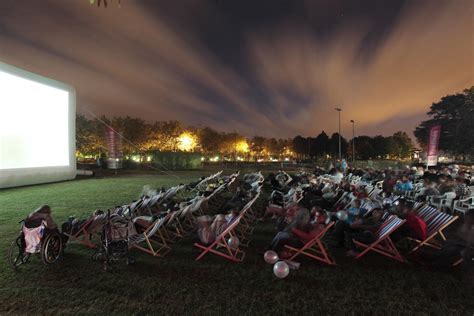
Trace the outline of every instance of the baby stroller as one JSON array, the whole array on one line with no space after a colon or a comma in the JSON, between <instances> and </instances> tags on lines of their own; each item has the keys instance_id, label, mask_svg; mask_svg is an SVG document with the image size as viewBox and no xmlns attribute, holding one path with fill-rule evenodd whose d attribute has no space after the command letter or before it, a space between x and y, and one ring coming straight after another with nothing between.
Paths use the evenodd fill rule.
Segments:
<instances>
[{"instance_id":1,"label":"baby stroller","mask_svg":"<svg viewBox=\"0 0 474 316\"><path fill-rule=\"evenodd\" d=\"M28 215L26 219L20 221L21 227L20 234L11 244L8 254L8 261L12 268L16 269L21 265L28 262L31 254L39 254L43 263L47 266L58 261L62 254L64 249L64 244L62 236L58 229L51 215L51 210L49 206L44 205Z\"/></svg>"},{"instance_id":2,"label":"baby stroller","mask_svg":"<svg viewBox=\"0 0 474 316\"><path fill-rule=\"evenodd\" d=\"M129 237L135 235L136 231L132 222L129 218L114 214L110 214L110 209L107 213L106 219L101 234L101 243L96 252L92 256L92 261L102 262L104 266L104 270L106 271L110 270L110 266L112 262L121 260L121 259L125 260L127 265L135 263L135 261L129 254Z\"/></svg>"}]
</instances>

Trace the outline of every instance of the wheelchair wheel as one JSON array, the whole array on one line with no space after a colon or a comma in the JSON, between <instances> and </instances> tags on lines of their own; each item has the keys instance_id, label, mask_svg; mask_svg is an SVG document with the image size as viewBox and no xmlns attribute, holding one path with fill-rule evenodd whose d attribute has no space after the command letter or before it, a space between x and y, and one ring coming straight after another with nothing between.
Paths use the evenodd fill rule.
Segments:
<instances>
[{"instance_id":1,"label":"wheelchair wheel","mask_svg":"<svg viewBox=\"0 0 474 316\"><path fill-rule=\"evenodd\" d=\"M55 263L61 256L63 251L63 245L62 236L57 232L51 232L44 237L46 238L42 241L41 250L41 258L44 264L47 265Z\"/></svg>"},{"instance_id":2,"label":"wheelchair wheel","mask_svg":"<svg viewBox=\"0 0 474 316\"><path fill-rule=\"evenodd\" d=\"M23 249L22 240L23 237L20 234L12 243L9 250L8 255L8 261L11 266L13 269L17 269L19 266L28 261L30 254L25 253Z\"/></svg>"}]
</instances>

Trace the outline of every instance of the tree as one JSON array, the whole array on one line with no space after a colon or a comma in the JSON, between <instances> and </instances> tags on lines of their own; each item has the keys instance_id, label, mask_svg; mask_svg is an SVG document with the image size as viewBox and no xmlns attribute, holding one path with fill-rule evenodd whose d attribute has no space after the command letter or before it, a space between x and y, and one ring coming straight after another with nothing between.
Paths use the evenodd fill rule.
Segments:
<instances>
[{"instance_id":1,"label":"tree","mask_svg":"<svg viewBox=\"0 0 474 316\"><path fill-rule=\"evenodd\" d=\"M474 155L474 130L473 126L474 118L474 86L463 91L463 93L459 93L442 97L440 101L432 104L429 112L427 113L431 118L425 121L421 122L414 132L415 136L420 144L426 148L428 141L430 128L436 125L441 125L441 132L439 146L440 149L455 155L459 155L464 159L469 155Z\"/></svg>"},{"instance_id":2,"label":"tree","mask_svg":"<svg viewBox=\"0 0 474 316\"><path fill-rule=\"evenodd\" d=\"M131 154L140 152L147 149L148 138L150 134L151 127L144 120L137 118L132 118L127 116L125 117L116 117L111 120L110 125L121 135L122 139L122 149L124 154Z\"/></svg>"},{"instance_id":3,"label":"tree","mask_svg":"<svg viewBox=\"0 0 474 316\"><path fill-rule=\"evenodd\" d=\"M308 154L308 150L306 138L303 138L303 137L299 135L295 137L292 142L292 146L294 151L297 155L299 159L301 159Z\"/></svg>"},{"instance_id":4,"label":"tree","mask_svg":"<svg viewBox=\"0 0 474 316\"><path fill-rule=\"evenodd\" d=\"M314 145L314 150L316 154L316 156L324 156L328 153L329 149L329 137L323 130L315 139L314 143L312 144L312 148Z\"/></svg>"},{"instance_id":5,"label":"tree","mask_svg":"<svg viewBox=\"0 0 474 316\"><path fill-rule=\"evenodd\" d=\"M338 157L339 153L339 134L337 133L333 133L328 143L328 152L334 157ZM346 156L348 146L348 142L341 136L341 152L342 156Z\"/></svg>"},{"instance_id":6,"label":"tree","mask_svg":"<svg viewBox=\"0 0 474 316\"><path fill-rule=\"evenodd\" d=\"M356 155L357 159L367 160L376 158L377 154L376 150L373 146L373 138L372 138L368 136L359 136L355 138L356 150Z\"/></svg>"},{"instance_id":7,"label":"tree","mask_svg":"<svg viewBox=\"0 0 474 316\"><path fill-rule=\"evenodd\" d=\"M97 120L88 120L85 116L78 114L76 117L76 148L77 152L83 155L91 155L95 156L99 155L107 150L104 135L105 131L102 124Z\"/></svg>"},{"instance_id":8,"label":"tree","mask_svg":"<svg viewBox=\"0 0 474 316\"><path fill-rule=\"evenodd\" d=\"M220 133L208 127L205 127L198 132L198 137L201 145L202 151L206 154L215 154L219 152L219 147L222 140L221 135Z\"/></svg>"},{"instance_id":9,"label":"tree","mask_svg":"<svg viewBox=\"0 0 474 316\"><path fill-rule=\"evenodd\" d=\"M265 149L265 143L266 139L264 137L258 136L256 136L252 138L250 146L250 150L256 159L257 159L261 158L264 153Z\"/></svg>"},{"instance_id":10,"label":"tree","mask_svg":"<svg viewBox=\"0 0 474 316\"><path fill-rule=\"evenodd\" d=\"M408 158L411 156L411 152L414 146L413 145L411 138L404 132L399 131L395 133L394 133L392 137L394 141L395 147L395 155L397 158L404 159Z\"/></svg>"}]
</instances>

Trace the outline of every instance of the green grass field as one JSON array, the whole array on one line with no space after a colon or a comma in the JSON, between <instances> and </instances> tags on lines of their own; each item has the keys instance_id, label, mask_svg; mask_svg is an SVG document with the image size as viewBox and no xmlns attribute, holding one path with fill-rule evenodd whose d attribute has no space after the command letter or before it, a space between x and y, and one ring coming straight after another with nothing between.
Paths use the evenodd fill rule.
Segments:
<instances>
[{"instance_id":1,"label":"green grass field","mask_svg":"<svg viewBox=\"0 0 474 316\"><path fill-rule=\"evenodd\" d=\"M4 259L0 264L0 314L100 314L104 313L125 314L163 313L168 314L338 314L346 313L355 314L411 314L474 315L474 289L460 270L441 271L409 264L401 264L377 255L371 255L357 261L344 257L343 253L331 250L339 265L330 267L302 258L300 270L292 271L286 279L280 281L273 276L272 267L264 262L263 254L274 233L272 223L262 223L255 231L244 262L239 265L211 255L198 262L193 261L198 252L192 247L192 237L185 238L173 245L173 250L164 258L154 258L142 253L132 252L138 261L132 266L117 264L112 272L104 272L101 265L89 259L93 251L78 244L69 244L61 261L55 265L45 268L38 257L13 272ZM50 204L57 223L62 223L69 215L86 216L99 207L103 209L129 202L139 197L143 185L168 186L182 182L186 183L210 172L179 172L180 178L161 175L133 175L80 180L0 191L0 253L4 254L19 230L18 221L41 204Z\"/></svg>"}]
</instances>

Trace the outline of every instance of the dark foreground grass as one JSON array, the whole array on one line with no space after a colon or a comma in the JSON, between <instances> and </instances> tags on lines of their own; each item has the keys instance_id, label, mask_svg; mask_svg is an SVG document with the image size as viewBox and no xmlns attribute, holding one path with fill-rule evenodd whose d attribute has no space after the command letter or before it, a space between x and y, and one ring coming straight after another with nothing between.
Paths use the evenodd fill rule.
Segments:
<instances>
[{"instance_id":1,"label":"dark foreground grass","mask_svg":"<svg viewBox=\"0 0 474 316\"><path fill-rule=\"evenodd\" d=\"M168 256L161 259L134 252L137 262L134 266L116 265L111 273L103 272L101 265L90 260L91 251L78 244L68 244L64 258L56 265L45 268L37 257L14 273L3 260L0 264L0 314L100 314L104 313L125 314L225 314L383 314L461 314L472 315L474 311L474 289L459 271L437 271L409 264L399 264L374 254L355 262L336 252L337 267L329 267L303 259L300 270L290 272L289 278L280 281L274 277L270 266L263 261L263 253L273 234L272 225L268 223L257 226L244 263L235 264L210 255L198 262L193 261L197 253L193 248L191 237L179 241ZM18 221L40 204L47 203L51 205L58 224L71 215L83 216L90 214L92 210L122 204L137 198L143 185L168 186L181 182L188 182L201 174L193 172L181 175L181 180L171 176L133 176L83 180L0 191L0 251L3 255L19 229Z\"/></svg>"}]
</instances>

